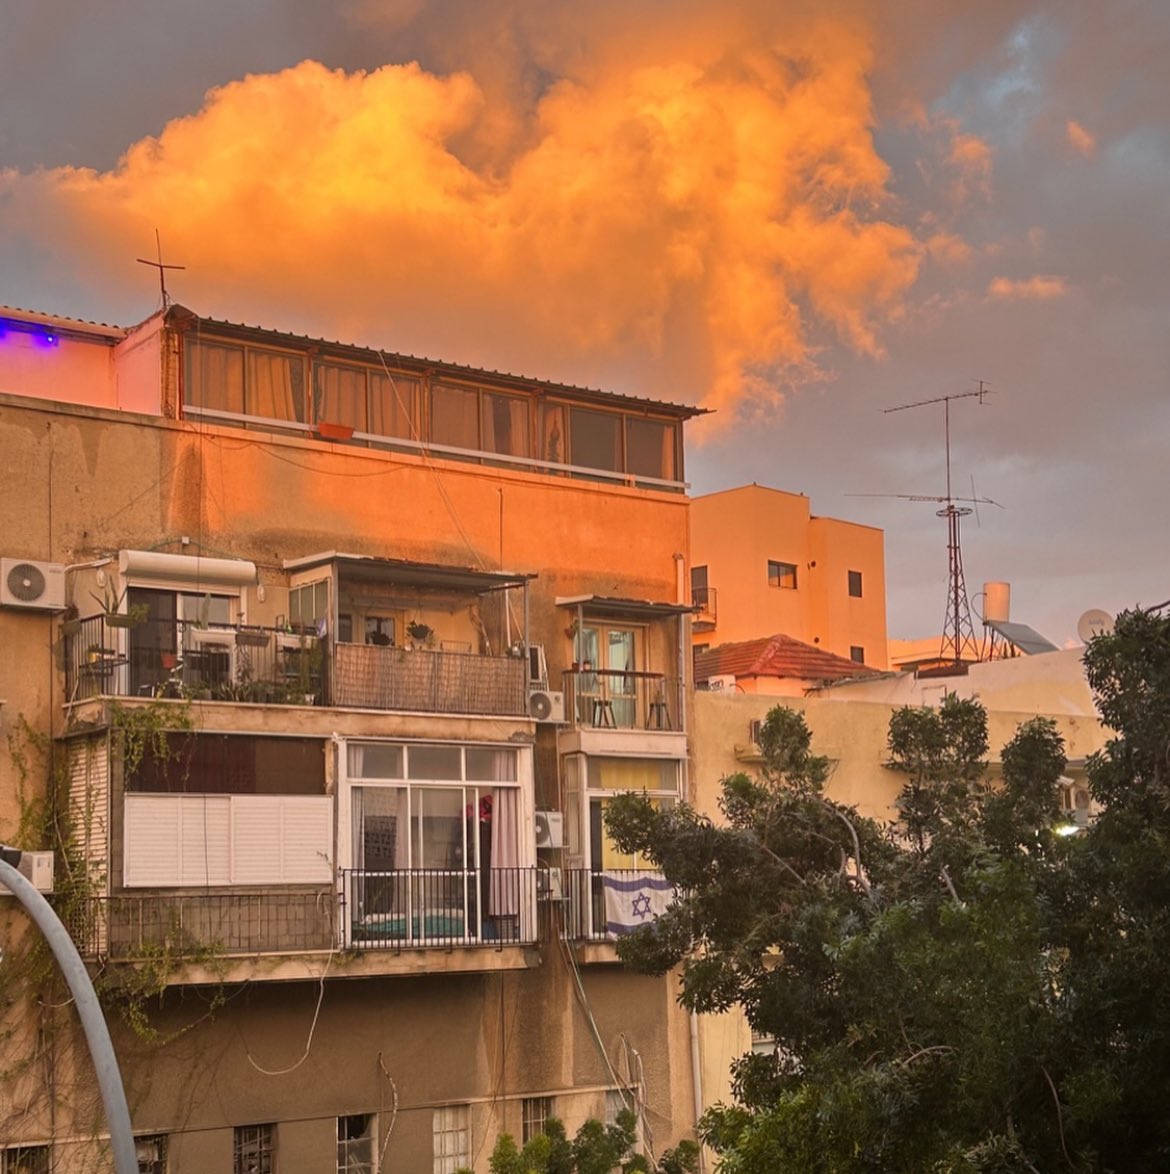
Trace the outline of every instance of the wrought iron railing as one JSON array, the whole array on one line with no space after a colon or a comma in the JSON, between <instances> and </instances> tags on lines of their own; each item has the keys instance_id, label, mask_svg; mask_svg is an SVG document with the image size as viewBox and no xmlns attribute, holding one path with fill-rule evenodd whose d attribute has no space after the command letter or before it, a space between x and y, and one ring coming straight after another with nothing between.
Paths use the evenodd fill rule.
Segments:
<instances>
[{"instance_id":1,"label":"wrought iron railing","mask_svg":"<svg viewBox=\"0 0 1170 1174\"><path fill-rule=\"evenodd\" d=\"M699 587L692 587L692 604L698 609L693 617L693 625L700 630L704 630L714 626L717 621L717 588L711 586Z\"/></svg>"},{"instance_id":2,"label":"wrought iron railing","mask_svg":"<svg viewBox=\"0 0 1170 1174\"><path fill-rule=\"evenodd\" d=\"M326 705L387 710L525 717L527 713L526 667L522 658L484 656L462 651L401 648L326 642L312 633L273 628L223 625L203 627L191 622L149 620L124 627L120 618L100 615L73 622L65 637L66 695L71 702L97 697L166 697L273 704Z\"/></svg>"},{"instance_id":3,"label":"wrought iron railing","mask_svg":"<svg viewBox=\"0 0 1170 1174\"><path fill-rule=\"evenodd\" d=\"M570 869L563 872L564 914L564 936L570 940L610 940L650 922L669 905L674 889L657 871L646 869L607 869L596 871L585 869Z\"/></svg>"},{"instance_id":4,"label":"wrought iron railing","mask_svg":"<svg viewBox=\"0 0 1170 1174\"><path fill-rule=\"evenodd\" d=\"M593 728L668 730L682 730L682 703L677 678L649 672L597 670L584 667L563 674L567 719L575 726Z\"/></svg>"},{"instance_id":5,"label":"wrought iron railing","mask_svg":"<svg viewBox=\"0 0 1170 1174\"><path fill-rule=\"evenodd\" d=\"M337 895L331 887L308 890L267 889L260 891L208 893L131 893L90 898L71 908L67 926L81 955L86 958L130 961L157 957L162 953L175 960L238 955L278 954L329 950L339 945Z\"/></svg>"},{"instance_id":6,"label":"wrought iron railing","mask_svg":"<svg viewBox=\"0 0 1170 1174\"><path fill-rule=\"evenodd\" d=\"M442 868L403 870L342 870L343 930L347 946L363 949L418 947L488 946L531 943L537 941L537 868L512 867L491 869Z\"/></svg>"}]
</instances>

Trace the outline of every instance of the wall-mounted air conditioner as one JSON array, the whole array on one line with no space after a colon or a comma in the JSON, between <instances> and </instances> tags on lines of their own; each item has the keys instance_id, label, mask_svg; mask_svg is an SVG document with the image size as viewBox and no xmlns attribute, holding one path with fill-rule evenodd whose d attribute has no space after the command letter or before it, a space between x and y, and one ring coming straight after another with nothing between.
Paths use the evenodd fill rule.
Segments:
<instances>
[{"instance_id":1,"label":"wall-mounted air conditioner","mask_svg":"<svg viewBox=\"0 0 1170 1174\"><path fill-rule=\"evenodd\" d=\"M562 874L560 868L542 868L537 870L537 900L560 900L563 896Z\"/></svg>"},{"instance_id":2,"label":"wall-mounted air conditioner","mask_svg":"<svg viewBox=\"0 0 1170 1174\"><path fill-rule=\"evenodd\" d=\"M724 674L710 677L707 681L707 688L710 691L723 692L734 692L736 689L736 679L734 674Z\"/></svg>"},{"instance_id":3,"label":"wall-mounted air conditioner","mask_svg":"<svg viewBox=\"0 0 1170 1174\"><path fill-rule=\"evenodd\" d=\"M563 813L556 811L537 811L535 814L536 844L537 849L560 849L563 844Z\"/></svg>"},{"instance_id":4,"label":"wall-mounted air conditioner","mask_svg":"<svg viewBox=\"0 0 1170 1174\"><path fill-rule=\"evenodd\" d=\"M528 696L528 709L530 717L541 723L565 723L565 717L564 692L557 692L541 689L530 689Z\"/></svg>"},{"instance_id":5,"label":"wall-mounted air conditioner","mask_svg":"<svg viewBox=\"0 0 1170 1174\"><path fill-rule=\"evenodd\" d=\"M47 894L54 892L54 855L52 851L23 851L17 869L39 892Z\"/></svg>"},{"instance_id":6,"label":"wall-mounted air conditioner","mask_svg":"<svg viewBox=\"0 0 1170 1174\"><path fill-rule=\"evenodd\" d=\"M2 558L0 562L0 605L8 607L52 611L64 610L65 605L65 569L63 565L39 561Z\"/></svg>"}]
</instances>

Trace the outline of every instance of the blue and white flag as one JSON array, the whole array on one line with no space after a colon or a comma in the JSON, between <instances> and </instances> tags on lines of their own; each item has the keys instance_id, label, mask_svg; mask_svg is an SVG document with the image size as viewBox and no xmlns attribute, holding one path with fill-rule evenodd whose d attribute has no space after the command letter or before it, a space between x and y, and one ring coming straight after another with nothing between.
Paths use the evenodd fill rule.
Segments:
<instances>
[{"instance_id":1,"label":"blue and white flag","mask_svg":"<svg viewBox=\"0 0 1170 1174\"><path fill-rule=\"evenodd\" d=\"M624 934L652 921L662 914L672 902L673 885L660 874L655 872L623 871L619 873L603 873L607 933L612 934Z\"/></svg>"}]
</instances>

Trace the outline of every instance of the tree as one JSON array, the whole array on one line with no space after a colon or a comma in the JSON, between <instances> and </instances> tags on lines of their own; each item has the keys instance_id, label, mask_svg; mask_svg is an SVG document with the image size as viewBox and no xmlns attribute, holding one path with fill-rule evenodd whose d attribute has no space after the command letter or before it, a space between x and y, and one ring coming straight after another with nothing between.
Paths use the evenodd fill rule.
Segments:
<instances>
[{"instance_id":1,"label":"tree","mask_svg":"<svg viewBox=\"0 0 1170 1174\"><path fill-rule=\"evenodd\" d=\"M610 802L606 823L618 847L653 859L682 895L664 916L618 943L625 962L651 974L680 966L682 1004L701 1013L741 1004L754 1030L777 1039L774 1055L745 1055L733 1068L736 1105L716 1107L701 1125L726 1174L835 1171L1140 1171L1170 1168L1170 958L1170 621L1153 611L1119 616L1114 634L1093 641L1085 662L1104 720L1117 735L1088 765L1092 794L1106 809L1085 835L1056 835L1064 748L1053 722L1026 721L1002 752L1002 784L988 784L986 716L978 702L947 697L937 710L905 709L892 716L889 732L890 761L905 777L897 826L883 826L824 796L828 763L814 755L802 716L778 707L769 714L760 736L765 765L756 779L740 773L722 781L723 827L687 806L658 811L637 795Z\"/></svg>"},{"instance_id":2,"label":"tree","mask_svg":"<svg viewBox=\"0 0 1170 1174\"><path fill-rule=\"evenodd\" d=\"M608 1174L619 1167L624 1174L693 1174L697 1171L698 1147L685 1139L653 1165L645 1155L632 1153L637 1138L636 1117L628 1108L618 1112L616 1124L605 1125L595 1119L587 1119L570 1142L560 1119L551 1118L546 1122L544 1130L519 1149L511 1135L505 1132L499 1136L489 1162L490 1174Z\"/></svg>"}]
</instances>

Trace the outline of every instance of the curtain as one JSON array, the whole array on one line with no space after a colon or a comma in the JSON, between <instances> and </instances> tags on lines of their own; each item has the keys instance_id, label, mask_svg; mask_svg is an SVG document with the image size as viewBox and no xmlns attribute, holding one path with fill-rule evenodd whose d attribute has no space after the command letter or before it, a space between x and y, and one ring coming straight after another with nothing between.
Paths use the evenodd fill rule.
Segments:
<instances>
[{"instance_id":1,"label":"curtain","mask_svg":"<svg viewBox=\"0 0 1170 1174\"><path fill-rule=\"evenodd\" d=\"M480 449L478 409L479 405L479 393L474 389L459 388L436 383L432 386L431 399L431 421L430 438L432 443L472 450Z\"/></svg>"},{"instance_id":2,"label":"curtain","mask_svg":"<svg viewBox=\"0 0 1170 1174\"><path fill-rule=\"evenodd\" d=\"M492 869L488 911L491 916L514 915L519 911L519 788L499 787L492 790L491 862Z\"/></svg>"},{"instance_id":3,"label":"curtain","mask_svg":"<svg viewBox=\"0 0 1170 1174\"><path fill-rule=\"evenodd\" d=\"M366 383L366 372L361 369L317 364L314 368L314 419L347 425L360 432L367 432Z\"/></svg>"},{"instance_id":4,"label":"curtain","mask_svg":"<svg viewBox=\"0 0 1170 1174\"><path fill-rule=\"evenodd\" d=\"M303 360L286 355L250 350L248 354L247 413L255 416L276 419L303 420Z\"/></svg>"},{"instance_id":5,"label":"curtain","mask_svg":"<svg viewBox=\"0 0 1170 1174\"><path fill-rule=\"evenodd\" d=\"M244 410L244 354L241 348L192 341L188 343L188 363L185 402L194 406L242 414Z\"/></svg>"},{"instance_id":6,"label":"curtain","mask_svg":"<svg viewBox=\"0 0 1170 1174\"><path fill-rule=\"evenodd\" d=\"M540 446L540 458L553 464L567 464L567 447L565 443L565 408L560 405L545 404L541 409Z\"/></svg>"},{"instance_id":7,"label":"curtain","mask_svg":"<svg viewBox=\"0 0 1170 1174\"><path fill-rule=\"evenodd\" d=\"M529 452L528 402L518 397L486 394L485 400L483 448L487 451L510 455L527 456Z\"/></svg>"},{"instance_id":8,"label":"curtain","mask_svg":"<svg viewBox=\"0 0 1170 1174\"><path fill-rule=\"evenodd\" d=\"M370 373L370 410L369 431L373 434L417 440L421 440L418 407L420 395L418 381L399 375L389 378L382 374Z\"/></svg>"}]
</instances>

